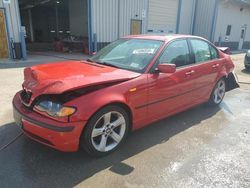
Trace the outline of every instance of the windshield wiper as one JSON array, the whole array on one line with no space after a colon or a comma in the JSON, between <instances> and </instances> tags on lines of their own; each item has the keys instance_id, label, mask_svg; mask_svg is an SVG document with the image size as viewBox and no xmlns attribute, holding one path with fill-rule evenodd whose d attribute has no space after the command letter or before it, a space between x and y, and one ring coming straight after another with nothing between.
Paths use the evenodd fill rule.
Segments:
<instances>
[{"instance_id":1,"label":"windshield wiper","mask_svg":"<svg viewBox=\"0 0 250 188\"><path fill-rule=\"evenodd\" d=\"M113 67L117 68L121 68L117 66L106 62L96 61L90 60L92 59L90 59L85 60L92 63L96 63L99 64Z\"/></svg>"},{"instance_id":2,"label":"windshield wiper","mask_svg":"<svg viewBox=\"0 0 250 188\"><path fill-rule=\"evenodd\" d=\"M90 59L88 59L85 61L91 62L95 62L89 58Z\"/></svg>"},{"instance_id":3,"label":"windshield wiper","mask_svg":"<svg viewBox=\"0 0 250 188\"><path fill-rule=\"evenodd\" d=\"M110 66L116 68L121 68L117 66L106 62L98 62L96 63L102 64L108 66Z\"/></svg>"}]
</instances>

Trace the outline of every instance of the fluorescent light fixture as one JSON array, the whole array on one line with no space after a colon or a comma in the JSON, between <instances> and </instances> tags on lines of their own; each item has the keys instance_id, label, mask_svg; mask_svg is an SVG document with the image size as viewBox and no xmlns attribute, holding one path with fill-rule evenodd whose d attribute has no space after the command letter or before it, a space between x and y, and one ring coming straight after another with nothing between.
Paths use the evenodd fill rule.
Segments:
<instances>
[{"instance_id":1,"label":"fluorescent light fixture","mask_svg":"<svg viewBox=\"0 0 250 188\"><path fill-rule=\"evenodd\" d=\"M26 9L30 9L34 7L34 5L27 5L23 8Z\"/></svg>"},{"instance_id":2,"label":"fluorescent light fixture","mask_svg":"<svg viewBox=\"0 0 250 188\"><path fill-rule=\"evenodd\" d=\"M52 0L45 0L43 1L42 1L38 4L44 4L50 2Z\"/></svg>"}]
</instances>

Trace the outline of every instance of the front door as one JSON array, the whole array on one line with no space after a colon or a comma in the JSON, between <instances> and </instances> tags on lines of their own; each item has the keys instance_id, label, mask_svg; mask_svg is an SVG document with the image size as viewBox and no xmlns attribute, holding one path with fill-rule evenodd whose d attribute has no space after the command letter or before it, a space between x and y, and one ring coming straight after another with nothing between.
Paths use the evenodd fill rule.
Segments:
<instances>
[{"instance_id":1,"label":"front door","mask_svg":"<svg viewBox=\"0 0 250 188\"><path fill-rule=\"evenodd\" d=\"M148 96L148 105L147 103L148 110L148 114L149 122L154 121L175 113L184 109L188 107L194 101L193 92L194 83L196 78L195 73L193 69L194 63L190 55L190 52L187 41L188 40L183 39L177 40L168 45L161 56L157 62L157 64L161 64L166 63L175 64L177 68L176 72L171 74L159 73L152 73L148 75L148 89L149 87Z\"/></svg>"},{"instance_id":2,"label":"front door","mask_svg":"<svg viewBox=\"0 0 250 188\"><path fill-rule=\"evenodd\" d=\"M8 48L7 37L6 26L5 17L4 10L2 9L0 9L0 58L7 58L8 56Z\"/></svg>"},{"instance_id":3,"label":"front door","mask_svg":"<svg viewBox=\"0 0 250 188\"><path fill-rule=\"evenodd\" d=\"M132 19L131 22L131 35L138 35L142 33L142 20L138 20Z\"/></svg>"},{"instance_id":4,"label":"front door","mask_svg":"<svg viewBox=\"0 0 250 188\"><path fill-rule=\"evenodd\" d=\"M239 43L238 50L242 50L244 42L245 35L246 29L247 28L241 28L240 38Z\"/></svg>"}]
</instances>

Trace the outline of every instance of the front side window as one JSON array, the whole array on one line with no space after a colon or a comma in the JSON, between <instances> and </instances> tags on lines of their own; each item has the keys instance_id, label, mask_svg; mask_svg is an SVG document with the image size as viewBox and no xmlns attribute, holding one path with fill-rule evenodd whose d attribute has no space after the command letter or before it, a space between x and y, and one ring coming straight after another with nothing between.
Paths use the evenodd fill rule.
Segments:
<instances>
[{"instance_id":1,"label":"front side window","mask_svg":"<svg viewBox=\"0 0 250 188\"><path fill-rule=\"evenodd\" d=\"M205 62L211 60L210 45L206 42L201 40L191 39L190 42L192 46L196 62L196 63Z\"/></svg>"},{"instance_id":2,"label":"front side window","mask_svg":"<svg viewBox=\"0 0 250 188\"><path fill-rule=\"evenodd\" d=\"M175 41L169 44L165 50L162 55L159 59L159 63L162 64L164 63L175 64L177 68L178 67L184 66L190 64L190 58L188 44L186 40L177 40L179 41Z\"/></svg>"},{"instance_id":3,"label":"front side window","mask_svg":"<svg viewBox=\"0 0 250 188\"><path fill-rule=\"evenodd\" d=\"M143 72L150 62L155 55L156 53L163 43L163 41L154 40L138 39L121 39L112 43L98 52L95 56L90 59L90 61L93 61L102 64L104 64L117 67L118 68L129 70L137 72Z\"/></svg>"}]
</instances>

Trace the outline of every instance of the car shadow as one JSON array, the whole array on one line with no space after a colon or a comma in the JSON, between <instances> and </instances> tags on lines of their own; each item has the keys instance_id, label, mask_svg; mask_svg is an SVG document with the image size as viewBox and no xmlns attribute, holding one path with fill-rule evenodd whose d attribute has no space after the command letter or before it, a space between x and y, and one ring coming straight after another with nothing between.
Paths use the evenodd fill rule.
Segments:
<instances>
[{"instance_id":1,"label":"car shadow","mask_svg":"<svg viewBox=\"0 0 250 188\"><path fill-rule=\"evenodd\" d=\"M156 145L166 142L172 137L194 126L199 126L200 122L213 116L222 109L219 107L211 107L204 105L202 105L195 108L160 121L135 132L131 133L125 142L118 150L111 154L102 158L94 158L90 157L82 151L74 153L64 153L54 150L35 142L24 136L20 137L17 141L2 151L0 151L0 162L1 166L0 171L0 187L6 185L13 187L21 184L25 187L29 186L44 187L72 187L101 171L107 168L114 173L121 175L127 175L134 171L134 167L128 165L121 161L123 161L135 155ZM0 127L0 137L5 135L5 140L11 140L12 135L18 135L21 131L12 123Z\"/></svg>"},{"instance_id":2,"label":"car shadow","mask_svg":"<svg viewBox=\"0 0 250 188\"><path fill-rule=\"evenodd\" d=\"M244 69L242 69L241 72L245 74L250 74L250 70Z\"/></svg>"}]
</instances>

